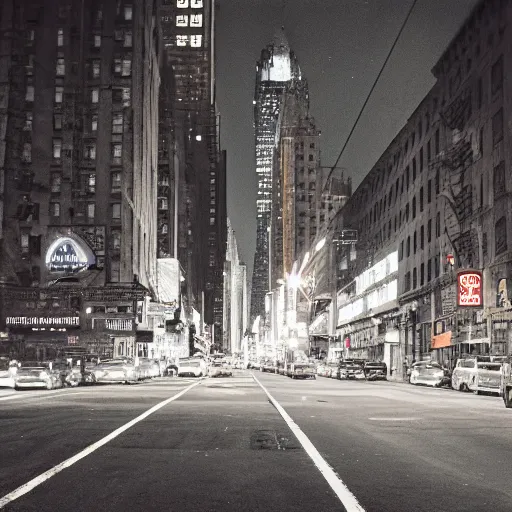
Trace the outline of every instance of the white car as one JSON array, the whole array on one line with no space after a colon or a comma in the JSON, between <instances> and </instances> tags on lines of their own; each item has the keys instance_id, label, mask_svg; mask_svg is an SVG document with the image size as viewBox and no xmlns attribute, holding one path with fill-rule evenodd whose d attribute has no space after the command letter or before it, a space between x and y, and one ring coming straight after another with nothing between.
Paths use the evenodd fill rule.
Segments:
<instances>
[{"instance_id":1,"label":"white car","mask_svg":"<svg viewBox=\"0 0 512 512\"><path fill-rule=\"evenodd\" d=\"M17 362L7 357L0 357L0 387L7 387L14 388L15 383L14 378L16 374L18 365L17 366Z\"/></svg>"},{"instance_id":2,"label":"white car","mask_svg":"<svg viewBox=\"0 0 512 512\"><path fill-rule=\"evenodd\" d=\"M177 376L186 376L201 377L206 375L206 366L205 362L201 359L195 358L180 360L178 364Z\"/></svg>"},{"instance_id":3,"label":"white car","mask_svg":"<svg viewBox=\"0 0 512 512\"><path fill-rule=\"evenodd\" d=\"M439 363L432 361L423 361L414 363L411 369L410 380L410 384L417 385L423 385L436 387L440 387L444 379L445 373L443 368Z\"/></svg>"}]
</instances>

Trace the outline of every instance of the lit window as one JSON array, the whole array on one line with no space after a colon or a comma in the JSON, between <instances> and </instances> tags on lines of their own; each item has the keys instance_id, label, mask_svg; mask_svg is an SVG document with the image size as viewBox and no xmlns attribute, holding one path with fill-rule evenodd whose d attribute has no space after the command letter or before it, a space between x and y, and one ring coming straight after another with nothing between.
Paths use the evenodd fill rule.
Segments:
<instances>
[{"instance_id":1,"label":"lit window","mask_svg":"<svg viewBox=\"0 0 512 512\"><path fill-rule=\"evenodd\" d=\"M131 103L131 92L130 88L123 88L122 93L123 107L129 107Z\"/></svg>"},{"instance_id":2,"label":"lit window","mask_svg":"<svg viewBox=\"0 0 512 512\"><path fill-rule=\"evenodd\" d=\"M50 215L54 217L56 217L60 216L60 203L56 202L52 202L51 204L50 202Z\"/></svg>"},{"instance_id":3,"label":"lit window","mask_svg":"<svg viewBox=\"0 0 512 512\"><path fill-rule=\"evenodd\" d=\"M121 215L121 204L119 203L113 203L112 206L112 218L115 219L120 219Z\"/></svg>"},{"instance_id":4,"label":"lit window","mask_svg":"<svg viewBox=\"0 0 512 512\"><path fill-rule=\"evenodd\" d=\"M57 59L56 70L56 75L59 76L64 76L65 74L65 62L64 58L59 58Z\"/></svg>"},{"instance_id":5,"label":"lit window","mask_svg":"<svg viewBox=\"0 0 512 512\"><path fill-rule=\"evenodd\" d=\"M111 192L117 192L121 191L121 172L112 172L111 177Z\"/></svg>"},{"instance_id":6,"label":"lit window","mask_svg":"<svg viewBox=\"0 0 512 512\"><path fill-rule=\"evenodd\" d=\"M62 155L62 139L53 139L53 158L56 159L60 159Z\"/></svg>"},{"instance_id":7,"label":"lit window","mask_svg":"<svg viewBox=\"0 0 512 512\"><path fill-rule=\"evenodd\" d=\"M98 128L98 116L97 114L93 114L91 117L91 130L92 132L96 132Z\"/></svg>"},{"instance_id":8,"label":"lit window","mask_svg":"<svg viewBox=\"0 0 512 512\"><path fill-rule=\"evenodd\" d=\"M95 203L88 203L87 208L87 217L90 219L94 219L95 215Z\"/></svg>"},{"instance_id":9,"label":"lit window","mask_svg":"<svg viewBox=\"0 0 512 512\"><path fill-rule=\"evenodd\" d=\"M122 69L122 63L121 59L114 59L114 73L116 74L120 74Z\"/></svg>"},{"instance_id":10,"label":"lit window","mask_svg":"<svg viewBox=\"0 0 512 512\"><path fill-rule=\"evenodd\" d=\"M22 161L26 163L31 163L31 143L24 143L23 146Z\"/></svg>"},{"instance_id":11,"label":"lit window","mask_svg":"<svg viewBox=\"0 0 512 512\"><path fill-rule=\"evenodd\" d=\"M53 119L53 124L54 130L61 130L62 128L62 114L54 114Z\"/></svg>"},{"instance_id":12,"label":"lit window","mask_svg":"<svg viewBox=\"0 0 512 512\"><path fill-rule=\"evenodd\" d=\"M190 38L190 46L193 47L201 47L202 45L202 35L192 35Z\"/></svg>"},{"instance_id":13,"label":"lit window","mask_svg":"<svg viewBox=\"0 0 512 512\"><path fill-rule=\"evenodd\" d=\"M118 134L123 133L123 114L121 113L115 113L113 114L112 123L112 133L114 133Z\"/></svg>"},{"instance_id":14,"label":"lit window","mask_svg":"<svg viewBox=\"0 0 512 512\"><path fill-rule=\"evenodd\" d=\"M84 149L84 159L89 160L95 160L96 158L96 143L93 142L85 144Z\"/></svg>"},{"instance_id":15,"label":"lit window","mask_svg":"<svg viewBox=\"0 0 512 512\"><path fill-rule=\"evenodd\" d=\"M177 15L176 18L176 26L181 27L187 27L188 25L188 15Z\"/></svg>"},{"instance_id":16,"label":"lit window","mask_svg":"<svg viewBox=\"0 0 512 512\"><path fill-rule=\"evenodd\" d=\"M126 31L124 34L124 39L123 46L126 47L132 47L132 31Z\"/></svg>"},{"instance_id":17,"label":"lit window","mask_svg":"<svg viewBox=\"0 0 512 512\"><path fill-rule=\"evenodd\" d=\"M201 14L192 14L190 18L190 26L193 27L202 27L203 23L203 15Z\"/></svg>"},{"instance_id":18,"label":"lit window","mask_svg":"<svg viewBox=\"0 0 512 512\"><path fill-rule=\"evenodd\" d=\"M92 77L95 78L99 78L100 76L100 60L94 60L92 64Z\"/></svg>"},{"instance_id":19,"label":"lit window","mask_svg":"<svg viewBox=\"0 0 512 512\"><path fill-rule=\"evenodd\" d=\"M167 234L168 232L168 226L167 224L163 224L161 229L161 233L163 234Z\"/></svg>"},{"instance_id":20,"label":"lit window","mask_svg":"<svg viewBox=\"0 0 512 512\"><path fill-rule=\"evenodd\" d=\"M203 6L203 0L191 0L191 7L194 8L202 8Z\"/></svg>"},{"instance_id":21,"label":"lit window","mask_svg":"<svg viewBox=\"0 0 512 512\"><path fill-rule=\"evenodd\" d=\"M112 157L115 158L120 158L122 155L122 144L120 143L116 143L112 145Z\"/></svg>"},{"instance_id":22,"label":"lit window","mask_svg":"<svg viewBox=\"0 0 512 512\"><path fill-rule=\"evenodd\" d=\"M176 38L176 45L182 47L187 45L188 37L187 35L177 35Z\"/></svg>"},{"instance_id":23,"label":"lit window","mask_svg":"<svg viewBox=\"0 0 512 512\"><path fill-rule=\"evenodd\" d=\"M32 126L33 116L32 112L26 112L25 115L25 124L23 130L26 131L30 131L32 130Z\"/></svg>"},{"instance_id":24,"label":"lit window","mask_svg":"<svg viewBox=\"0 0 512 512\"><path fill-rule=\"evenodd\" d=\"M131 75L131 59L123 59L122 64L122 76L126 77Z\"/></svg>"},{"instance_id":25,"label":"lit window","mask_svg":"<svg viewBox=\"0 0 512 512\"><path fill-rule=\"evenodd\" d=\"M113 229L111 232L111 240L112 248L115 249L120 249L121 241L121 231L118 229Z\"/></svg>"},{"instance_id":26,"label":"lit window","mask_svg":"<svg viewBox=\"0 0 512 512\"><path fill-rule=\"evenodd\" d=\"M63 99L63 95L64 89L62 86L56 86L55 91L55 103L59 103L58 104L62 103Z\"/></svg>"},{"instance_id":27,"label":"lit window","mask_svg":"<svg viewBox=\"0 0 512 512\"><path fill-rule=\"evenodd\" d=\"M189 4L189 0L177 0L177 7L180 8L188 8Z\"/></svg>"},{"instance_id":28,"label":"lit window","mask_svg":"<svg viewBox=\"0 0 512 512\"><path fill-rule=\"evenodd\" d=\"M26 46L32 46L34 42L35 36L35 31L33 30L28 30L26 36Z\"/></svg>"},{"instance_id":29,"label":"lit window","mask_svg":"<svg viewBox=\"0 0 512 512\"><path fill-rule=\"evenodd\" d=\"M58 31L57 41L57 45L58 47L62 47L64 44L64 32L62 28L59 28Z\"/></svg>"},{"instance_id":30,"label":"lit window","mask_svg":"<svg viewBox=\"0 0 512 512\"><path fill-rule=\"evenodd\" d=\"M210 225L214 225L215 223L215 219L214 217L210 217Z\"/></svg>"},{"instance_id":31,"label":"lit window","mask_svg":"<svg viewBox=\"0 0 512 512\"><path fill-rule=\"evenodd\" d=\"M132 9L132 5L125 5L124 10L124 19L130 21L128 20L132 20L132 16L133 12Z\"/></svg>"},{"instance_id":32,"label":"lit window","mask_svg":"<svg viewBox=\"0 0 512 512\"><path fill-rule=\"evenodd\" d=\"M59 173L53 173L51 177L51 192L54 193L60 193L61 187L61 174Z\"/></svg>"},{"instance_id":33,"label":"lit window","mask_svg":"<svg viewBox=\"0 0 512 512\"><path fill-rule=\"evenodd\" d=\"M32 85L28 85L26 89L26 98L25 96L26 101L33 102L34 100L34 86Z\"/></svg>"},{"instance_id":34,"label":"lit window","mask_svg":"<svg viewBox=\"0 0 512 512\"><path fill-rule=\"evenodd\" d=\"M87 186L88 192L93 194L94 192L95 194L96 178L94 173L92 173L88 175Z\"/></svg>"},{"instance_id":35,"label":"lit window","mask_svg":"<svg viewBox=\"0 0 512 512\"><path fill-rule=\"evenodd\" d=\"M94 103L98 103L99 101L99 88L93 88L91 91L91 102Z\"/></svg>"},{"instance_id":36,"label":"lit window","mask_svg":"<svg viewBox=\"0 0 512 512\"><path fill-rule=\"evenodd\" d=\"M168 199L166 198L163 198L159 199L159 204L158 208L161 210L168 210Z\"/></svg>"},{"instance_id":37,"label":"lit window","mask_svg":"<svg viewBox=\"0 0 512 512\"><path fill-rule=\"evenodd\" d=\"M101 46L101 35L94 35L94 47L96 48L100 48Z\"/></svg>"}]
</instances>

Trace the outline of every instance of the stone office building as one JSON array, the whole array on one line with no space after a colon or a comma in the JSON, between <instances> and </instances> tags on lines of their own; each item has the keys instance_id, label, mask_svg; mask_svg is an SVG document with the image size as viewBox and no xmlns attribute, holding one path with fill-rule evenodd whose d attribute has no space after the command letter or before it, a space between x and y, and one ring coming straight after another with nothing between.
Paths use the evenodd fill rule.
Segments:
<instances>
[{"instance_id":1,"label":"stone office building","mask_svg":"<svg viewBox=\"0 0 512 512\"><path fill-rule=\"evenodd\" d=\"M153 1L60 0L50 10L43 0L20 1L0 4L0 184L0 251L1 284L0 327L12 347L21 344L56 349L67 344L111 354L116 337L123 339L124 354L131 355L136 351L137 324L143 314L142 301L155 288L157 219L156 212L158 99L161 40ZM54 354L45 354L38 349L38 356L47 357Z\"/></svg>"},{"instance_id":2,"label":"stone office building","mask_svg":"<svg viewBox=\"0 0 512 512\"><path fill-rule=\"evenodd\" d=\"M499 354L511 352L510 253L511 226L510 169L511 134L508 121L511 117L511 88L512 72L509 65L512 34L512 6L509 2L483 1L478 4L433 69L436 83L359 187L343 212L345 224L360 231L356 258L348 263L345 286L340 297L340 307L350 314L341 318L340 333L348 338L351 351L355 348L350 336L355 336L354 321L367 325L367 335L363 336L362 346L391 342L394 348L388 362L400 374L411 361L431 357L451 365L462 353L484 353ZM395 252L398 256L397 290L394 304L378 299L377 306L393 305L394 317L386 320L372 308L355 286L365 271ZM472 269L483 272L483 303L476 307L464 308L457 305L457 271ZM375 273L370 286L378 288ZM361 310L353 305L362 297ZM393 341L387 334L389 328L394 332Z\"/></svg>"}]
</instances>

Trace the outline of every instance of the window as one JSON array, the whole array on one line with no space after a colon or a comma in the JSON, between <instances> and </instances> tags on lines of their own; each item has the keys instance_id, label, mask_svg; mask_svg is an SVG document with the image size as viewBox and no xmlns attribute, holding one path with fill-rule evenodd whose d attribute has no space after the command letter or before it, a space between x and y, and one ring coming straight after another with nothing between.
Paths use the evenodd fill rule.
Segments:
<instances>
[{"instance_id":1,"label":"window","mask_svg":"<svg viewBox=\"0 0 512 512\"><path fill-rule=\"evenodd\" d=\"M210 217L210 226L213 226L215 223L215 219L214 217Z\"/></svg>"},{"instance_id":2,"label":"window","mask_svg":"<svg viewBox=\"0 0 512 512\"><path fill-rule=\"evenodd\" d=\"M427 189L427 202L430 204L432 200L432 180L430 179L428 180Z\"/></svg>"},{"instance_id":3,"label":"window","mask_svg":"<svg viewBox=\"0 0 512 512\"><path fill-rule=\"evenodd\" d=\"M64 46L64 33L63 28L59 28L58 30L57 41L57 46L60 47Z\"/></svg>"},{"instance_id":4,"label":"window","mask_svg":"<svg viewBox=\"0 0 512 512\"><path fill-rule=\"evenodd\" d=\"M424 225L422 225L420 229L420 249L424 250Z\"/></svg>"},{"instance_id":5,"label":"window","mask_svg":"<svg viewBox=\"0 0 512 512\"><path fill-rule=\"evenodd\" d=\"M431 143L430 139L427 143L427 162L430 163L431 159Z\"/></svg>"},{"instance_id":6,"label":"window","mask_svg":"<svg viewBox=\"0 0 512 512\"><path fill-rule=\"evenodd\" d=\"M497 60L492 67L491 72L491 92L492 96L493 96L502 89L503 85L503 56L500 56Z\"/></svg>"},{"instance_id":7,"label":"window","mask_svg":"<svg viewBox=\"0 0 512 512\"><path fill-rule=\"evenodd\" d=\"M413 197L412 202L412 219L415 219L416 217L416 197Z\"/></svg>"},{"instance_id":8,"label":"window","mask_svg":"<svg viewBox=\"0 0 512 512\"><path fill-rule=\"evenodd\" d=\"M123 46L128 48L132 47L132 32L131 30L127 30L126 32L125 30L124 37Z\"/></svg>"},{"instance_id":9,"label":"window","mask_svg":"<svg viewBox=\"0 0 512 512\"><path fill-rule=\"evenodd\" d=\"M33 116L32 112L26 112L25 115L25 123L23 129L25 131L30 131L32 130L32 126Z\"/></svg>"},{"instance_id":10,"label":"window","mask_svg":"<svg viewBox=\"0 0 512 512\"><path fill-rule=\"evenodd\" d=\"M91 117L91 130L92 132L96 132L98 128L98 114L92 114Z\"/></svg>"},{"instance_id":11,"label":"window","mask_svg":"<svg viewBox=\"0 0 512 512\"><path fill-rule=\"evenodd\" d=\"M406 180L406 188L407 192L409 190L410 182L410 172L409 167L408 165L405 172Z\"/></svg>"},{"instance_id":12,"label":"window","mask_svg":"<svg viewBox=\"0 0 512 512\"><path fill-rule=\"evenodd\" d=\"M502 216L495 224L495 254L496 256L506 251L507 249L507 228L506 217Z\"/></svg>"},{"instance_id":13,"label":"window","mask_svg":"<svg viewBox=\"0 0 512 512\"><path fill-rule=\"evenodd\" d=\"M60 159L62 156L62 139L53 139L53 158L56 159Z\"/></svg>"},{"instance_id":14,"label":"window","mask_svg":"<svg viewBox=\"0 0 512 512\"><path fill-rule=\"evenodd\" d=\"M112 158L121 158L122 154L122 144L120 143L115 143L113 144L112 145Z\"/></svg>"},{"instance_id":15,"label":"window","mask_svg":"<svg viewBox=\"0 0 512 512\"><path fill-rule=\"evenodd\" d=\"M89 142L84 145L84 159L87 160L95 160L96 158L96 144L93 142Z\"/></svg>"},{"instance_id":16,"label":"window","mask_svg":"<svg viewBox=\"0 0 512 512\"><path fill-rule=\"evenodd\" d=\"M203 18L202 14L192 14L190 18L190 27L202 27L203 23Z\"/></svg>"},{"instance_id":17,"label":"window","mask_svg":"<svg viewBox=\"0 0 512 512\"><path fill-rule=\"evenodd\" d=\"M410 272L407 272L404 277L404 292L406 292L410 290L411 288L411 276Z\"/></svg>"},{"instance_id":18,"label":"window","mask_svg":"<svg viewBox=\"0 0 512 512\"><path fill-rule=\"evenodd\" d=\"M114 113L112 119L112 133L118 134L123 133L123 114L121 113Z\"/></svg>"},{"instance_id":19,"label":"window","mask_svg":"<svg viewBox=\"0 0 512 512\"><path fill-rule=\"evenodd\" d=\"M64 76L65 74L65 62L64 58L57 58L56 69L56 76Z\"/></svg>"},{"instance_id":20,"label":"window","mask_svg":"<svg viewBox=\"0 0 512 512\"><path fill-rule=\"evenodd\" d=\"M120 219L121 217L121 203L113 203L112 206L112 218L115 219Z\"/></svg>"},{"instance_id":21,"label":"window","mask_svg":"<svg viewBox=\"0 0 512 512\"><path fill-rule=\"evenodd\" d=\"M88 203L87 206L87 218L90 219L94 219L95 215L95 203Z\"/></svg>"},{"instance_id":22,"label":"window","mask_svg":"<svg viewBox=\"0 0 512 512\"><path fill-rule=\"evenodd\" d=\"M52 173L51 178L51 184L50 182L51 188L51 192L54 193L60 193L61 189L61 174L59 173Z\"/></svg>"},{"instance_id":23,"label":"window","mask_svg":"<svg viewBox=\"0 0 512 512\"><path fill-rule=\"evenodd\" d=\"M191 35L190 38L190 46L193 47L201 47L202 45L202 35Z\"/></svg>"},{"instance_id":24,"label":"window","mask_svg":"<svg viewBox=\"0 0 512 512\"><path fill-rule=\"evenodd\" d=\"M437 212L436 217L436 236L437 238L440 237L441 233L441 227L440 212Z\"/></svg>"},{"instance_id":25,"label":"window","mask_svg":"<svg viewBox=\"0 0 512 512\"><path fill-rule=\"evenodd\" d=\"M427 242L429 243L431 242L432 234L432 219L429 219L427 225Z\"/></svg>"},{"instance_id":26,"label":"window","mask_svg":"<svg viewBox=\"0 0 512 512\"><path fill-rule=\"evenodd\" d=\"M438 155L440 152L440 133L439 128L438 128L435 133L435 143L434 141L435 147L435 155Z\"/></svg>"},{"instance_id":27,"label":"window","mask_svg":"<svg viewBox=\"0 0 512 512\"><path fill-rule=\"evenodd\" d=\"M119 282L120 280L120 263L117 261L115 261L111 263L110 274L110 282ZM119 345L119 346L120 351L122 346L124 349L124 341L123 343Z\"/></svg>"},{"instance_id":28,"label":"window","mask_svg":"<svg viewBox=\"0 0 512 512\"><path fill-rule=\"evenodd\" d=\"M111 248L114 249L120 249L121 241L121 230L117 229L112 229L111 232Z\"/></svg>"},{"instance_id":29,"label":"window","mask_svg":"<svg viewBox=\"0 0 512 512\"><path fill-rule=\"evenodd\" d=\"M482 126L479 131L479 148L480 156L483 156L484 152L484 126Z\"/></svg>"},{"instance_id":30,"label":"window","mask_svg":"<svg viewBox=\"0 0 512 512\"><path fill-rule=\"evenodd\" d=\"M424 285L425 277L425 268L424 263L421 263L420 268L420 286L422 286Z\"/></svg>"},{"instance_id":31,"label":"window","mask_svg":"<svg viewBox=\"0 0 512 512\"><path fill-rule=\"evenodd\" d=\"M101 46L101 35L96 34L95 36L94 34L94 47L96 48L100 48Z\"/></svg>"},{"instance_id":32,"label":"window","mask_svg":"<svg viewBox=\"0 0 512 512\"><path fill-rule=\"evenodd\" d=\"M188 8L189 6L189 0L177 0L177 2L176 4L178 8Z\"/></svg>"},{"instance_id":33,"label":"window","mask_svg":"<svg viewBox=\"0 0 512 512\"><path fill-rule=\"evenodd\" d=\"M132 65L131 59L126 58L128 59L122 59L122 70L121 75L124 77L130 76L131 74L131 63Z\"/></svg>"},{"instance_id":34,"label":"window","mask_svg":"<svg viewBox=\"0 0 512 512\"><path fill-rule=\"evenodd\" d=\"M56 202L51 202L49 206L50 206L50 216L57 217L61 216L60 215L60 203Z\"/></svg>"},{"instance_id":35,"label":"window","mask_svg":"<svg viewBox=\"0 0 512 512\"><path fill-rule=\"evenodd\" d=\"M187 46L188 38L188 36L187 35L183 35L180 34L176 35L176 46L183 47L183 46Z\"/></svg>"},{"instance_id":36,"label":"window","mask_svg":"<svg viewBox=\"0 0 512 512\"><path fill-rule=\"evenodd\" d=\"M96 59L92 61L92 78L99 78L100 76L101 66L101 61L98 59Z\"/></svg>"},{"instance_id":37,"label":"window","mask_svg":"<svg viewBox=\"0 0 512 512\"><path fill-rule=\"evenodd\" d=\"M193 8L202 8L203 6L203 0L190 0L190 6Z\"/></svg>"},{"instance_id":38,"label":"window","mask_svg":"<svg viewBox=\"0 0 512 512\"><path fill-rule=\"evenodd\" d=\"M416 288L418 284L417 281L417 270L416 266L413 270L412 287L414 289Z\"/></svg>"},{"instance_id":39,"label":"window","mask_svg":"<svg viewBox=\"0 0 512 512\"><path fill-rule=\"evenodd\" d=\"M423 187L421 187L419 192L420 206L420 212L423 212L424 208L424 191Z\"/></svg>"},{"instance_id":40,"label":"window","mask_svg":"<svg viewBox=\"0 0 512 512\"><path fill-rule=\"evenodd\" d=\"M478 109L482 109L483 99L483 81L481 76L478 80L477 87L477 101Z\"/></svg>"},{"instance_id":41,"label":"window","mask_svg":"<svg viewBox=\"0 0 512 512\"><path fill-rule=\"evenodd\" d=\"M188 15L177 15L176 18L176 26L181 27L187 27L188 25Z\"/></svg>"},{"instance_id":42,"label":"window","mask_svg":"<svg viewBox=\"0 0 512 512\"><path fill-rule=\"evenodd\" d=\"M412 178L413 182L415 182L417 174L417 170L416 157L413 157L412 164Z\"/></svg>"},{"instance_id":43,"label":"window","mask_svg":"<svg viewBox=\"0 0 512 512\"><path fill-rule=\"evenodd\" d=\"M31 152L32 146L31 148L31 143L25 142L23 145L22 158L22 162L27 163L31 163Z\"/></svg>"},{"instance_id":44,"label":"window","mask_svg":"<svg viewBox=\"0 0 512 512\"><path fill-rule=\"evenodd\" d=\"M91 103L95 104L99 102L99 88L93 88L91 91Z\"/></svg>"},{"instance_id":45,"label":"window","mask_svg":"<svg viewBox=\"0 0 512 512\"><path fill-rule=\"evenodd\" d=\"M308 158L308 161L312 162L314 159L314 155L310 154Z\"/></svg>"},{"instance_id":46,"label":"window","mask_svg":"<svg viewBox=\"0 0 512 512\"><path fill-rule=\"evenodd\" d=\"M411 245L410 236L408 236L406 242L406 257L409 257L410 255L411 249Z\"/></svg>"},{"instance_id":47,"label":"window","mask_svg":"<svg viewBox=\"0 0 512 512\"><path fill-rule=\"evenodd\" d=\"M427 262L427 282L430 282L432 278L432 265L431 260L430 258Z\"/></svg>"},{"instance_id":48,"label":"window","mask_svg":"<svg viewBox=\"0 0 512 512\"><path fill-rule=\"evenodd\" d=\"M413 238L413 246L414 254L416 254L417 250L417 233L415 230Z\"/></svg>"},{"instance_id":49,"label":"window","mask_svg":"<svg viewBox=\"0 0 512 512\"><path fill-rule=\"evenodd\" d=\"M493 145L495 145L503 139L503 109L501 109L493 116L492 123Z\"/></svg>"},{"instance_id":50,"label":"window","mask_svg":"<svg viewBox=\"0 0 512 512\"><path fill-rule=\"evenodd\" d=\"M402 261L404 256L404 241L403 239L400 243L399 250L399 261Z\"/></svg>"},{"instance_id":51,"label":"window","mask_svg":"<svg viewBox=\"0 0 512 512\"><path fill-rule=\"evenodd\" d=\"M56 86L55 89L55 103L60 104L61 104L63 100L63 96L64 88L61 86Z\"/></svg>"},{"instance_id":52,"label":"window","mask_svg":"<svg viewBox=\"0 0 512 512\"><path fill-rule=\"evenodd\" d=\"M434 269L435 277L439 277L440 273L440 256L441 255L437 254L434 259Z\"/></svg>"},{"instance_id":53,"label":"window","mask_svg":"<svg viewBox=\"0 0 512 512\"><path fill-rule=\"evenodd\" d=\"M25 44L27 46L33 46L34 41L35 37L35 32L33 29L26 31L26 35Z\"/></svg>"},{"instance_id":54,"label":"window","mask_svg":"<svg viewBox=\"0 0 512 512\"><path fill-rule=\"evenodd\" d=\"M435 192L437 196L440 192L440 175L439 168L436 172L435 177Z\"/></svg>"},{"instance_id":55,"label":"window","mask_svg":"<svg viewBox=\"0 0 512 512\"><path fill-rule=\"evenodd\" d=\"M480 178L480 208L483 208L484 204L484 184L483 175L481 175Z\"/></svg>"},{"instance_id":56,"label":"window","mask_svg":"<svg viewBox=\"0 0 512 512\"><path fill-rule=\"evenodd\" d=\"M127 22L128 21L132 20L133 11L132 10L132 5L128 4L124 6L124 18Z\"/></svg>"},{"instance_id":57,"label":"window","mask_svg":"<svg viewBox=\"0 0 512 512\"><path fill-rule=\"evenodd\" d=\"M114 74L118 75L121 74L122 68L122 59L116 58L118 59L114 59L114 63L113 70Z\"/></svg>"},{"instance_id":58,"label":"window","mask_svg":"<svg viewBox=\"0 0 512 512\"><path fill-rule=\"evenodd\" d=\"M161 228L161 234L167 234L168 232L168 224L164 223Z\"/></svg>"},{"instance_id":59,"label":"window","mask_svg":"<svg viewBox=\"0 0 512 512\"><path fill-rule=\"evenodd\" d=\"M419 171L421 172L423 171L424 161L424 152L423 148L420 149L419 158Z\"/></svg>"},{"instance_id":60,"label":"window","mask_svg":"<svg viewBox=\"0 0 512 512\"><path fill-rule=\"evenodd\" d=\"M62 114L54 114L53 119L53 126L54 130L58 131L62 129Z\"/></svg>"},{"instance_id":61,"label":"window","mask_svg":"<svg viewBox=\"0 0 512 512\"><path fill-rule=\"evenodd\" d=\"M494 167L493 175L493 179L494 197L495 199L506 193L506 189L505 162L503 159L498 165Z\"/></svg>"},{"instance_id":62,"label":"window","mask_svg":"<svg viewBox=\"0 0 512 512\"><path fill-rule=\"evenodd\" d=\"M94 194L96 190L96 177L94 173L90 173L88 176L87 181L87 189L88 193L93 194Z\"/></svg>"},{"instance_id":63,"label":"window","mask_svg":"<svg viewBox=\"0 0 512 512\"><path fill-rule=\"evenodd\" d=\"M26 90L25 100L28 102L33 102L34 100L34 86L32 85L27 85Z\"/></svg>"},{"instance_id":64,"label":"window","mask_svg":"<svg viewBox=\"0 0 512 512\"><path fill-rule=\"evenodd\" d=\"M121 190L121 172L111 172L111 192L113 193L122 191Z\"/></svg>"},{"instance_id":65,"label":"window","mask_svg":"<svg viewBox=\"0 0 512 512\"><path fill-rule=\"evenodd\" d=\"M418 139L421 140L422 136L422 123L421 118L418 123Z\"/></svg>"}]
</instances>

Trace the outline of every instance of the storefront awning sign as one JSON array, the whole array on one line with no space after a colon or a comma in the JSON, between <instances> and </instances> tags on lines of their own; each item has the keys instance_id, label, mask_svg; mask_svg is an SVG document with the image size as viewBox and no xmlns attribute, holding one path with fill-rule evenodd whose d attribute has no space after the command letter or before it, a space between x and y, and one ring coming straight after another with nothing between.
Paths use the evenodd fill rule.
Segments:
<instances>
[{"instance_id":1,"label":"storefront awning sign","mask_svg":"<svg viewBox=\"0 0 512 512\"><path fill-rule=\"evenodd\" d=\"M432 337L431 340L431 348L433 349L437 349L447 347L451 345L452 331L448 331L441 334Z\"/></svg>"}]
</instances>

